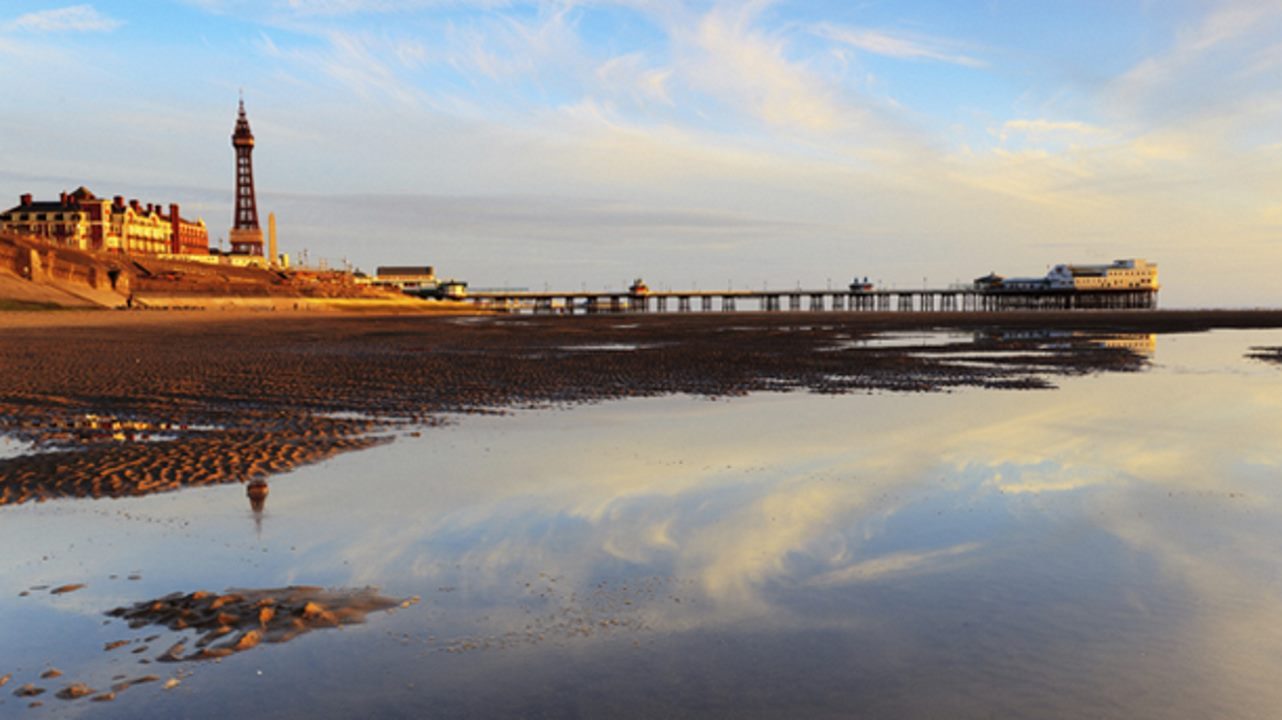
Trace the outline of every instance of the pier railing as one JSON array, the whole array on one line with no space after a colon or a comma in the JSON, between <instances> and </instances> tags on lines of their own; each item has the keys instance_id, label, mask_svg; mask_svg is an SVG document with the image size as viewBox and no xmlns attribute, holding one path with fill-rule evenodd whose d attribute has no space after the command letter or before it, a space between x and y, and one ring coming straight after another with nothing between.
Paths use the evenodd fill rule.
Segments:
<instances>
[{"instance_id":1,"label":"pier railing","mask_svg":"<svg viewBox=\"0 0 1282 720\"><path fill-rule=\"evenodd\" d=\"M660 291L637 293L627 291L519 292L470 292L467 299L484 309L569 314L675 312L734 312L738 311L791 312L986 312L1018 310L1156 309L1158 290L1079 290L997 291L954 287L946 289L884 290L851 291L845 290L778 290Z\"/></svg>"}]
</instances>

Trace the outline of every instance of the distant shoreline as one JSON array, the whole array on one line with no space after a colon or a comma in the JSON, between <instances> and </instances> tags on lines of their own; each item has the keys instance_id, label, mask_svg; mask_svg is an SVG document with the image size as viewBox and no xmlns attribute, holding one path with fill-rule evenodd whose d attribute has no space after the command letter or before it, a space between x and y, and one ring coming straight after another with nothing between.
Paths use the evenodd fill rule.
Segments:
<instances>
[{"instance_id":1,"label":"distant shoreline","mask_svg":"<svg viewBox=\"0 0 1282 720\"><path fill-rule=\"evenodd\" d=\"M833 321L872 331L927 329L1029 328L1131 332L1187 332L1239 328L1282 328L1282 309L1194 309L967 312L789 312L602 313L593 315L548 315L472 313L455 308L434 311L429 307L388 310L386 306L361 309L356 302L352 308L300 309L117 310L62 308L0 309L0 331L8 327L146 325L197 322L205 323L266 322L311 318L320 321L328 320L390 318L430 321L466 317L513 321L536 327L554 325L630 324L647 325L656 323L708 327L731 325L813 325Z\"/></svg>"}]
</instances>

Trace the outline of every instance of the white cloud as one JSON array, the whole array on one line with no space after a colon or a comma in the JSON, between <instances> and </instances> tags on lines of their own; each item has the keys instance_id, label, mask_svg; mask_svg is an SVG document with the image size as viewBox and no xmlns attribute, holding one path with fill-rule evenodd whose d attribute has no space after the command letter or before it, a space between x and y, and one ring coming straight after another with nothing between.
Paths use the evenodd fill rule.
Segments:
<instances>
[{"instance_id":1,"label":"white cloud","mask_svg":"<svg viewBox=\"0 0 1282 720\"><path fill-rule=\"evenodd\" d=\"M1044 140L1050 138L1060 139L1064 138L1073 139L1100 138L1110 134L1105 128L1078 121L1059 121L1042 118L1032 119L1012 119L1003 124L998 134L1003 143L1016 136L1020 136L1032 140Z\"/></svg>"},{"instance_id":2,"label":"white cloud","mask_svg":"<svg viewBox=\"0 0 1282 720\"><path fill-rule=\"evenodd\" d=\"M99 13L92 5L84 4L61 8L28 13L0 26L4 30L31 32L109 32L121 26L122 22Z\"/></svg>"},{"instance_id":3,"label":"white cloud","mask_svg":"<svg viewBox=\"0 0 1282 720\"><path fill-rule=\"evenodd\" d=\"M1259 107L1269 105L1282 86L1275 70L1281 56L1277 39L1282 29L1282 5L1246 0L1231 0L1219 4L1177 36L1169 50L1145 58L1111 82L1104 98L1107 108L1131 121L1147 124L1190 124L1208 118L1224 118L1231 121L1240 116L1248 125L1258 123ZM1219 135L1233 136L1226 126ZM1276 116L1263 121L1276 122Z\"/></svg>"},{"instance_id":4,"label":"white cloud","mask_svg":"<svg viewBox=\"0 0 1282 720\"><path fill-rule=\"evenodd\" d=\"M1272 3L1249 0L1245 2L1230 2L1210 13L1194 31L1186 34L1181 43L1182 49L1189 52L1200 52L1247 34L1258 27L1260 22L1279 12L1279 8Z\"/></svg>"},{"instance_id":5,"label":"white cloud","mask_svg":"<svg viewBox=\"0 0 1282 720\"><path fill-rule=\"evenodd\" d=\"M632 53L610 59L596 69L596 78L605 90L629 96L639 102L650 101L657 101L666 105L672 105L673 101L669 93L668 84L673 74L672 68L657 69L644 67L644 56L640 53Z\"/></svg>"},{"instance_id":6,"label":"white cloud","mask_svg":"<svg viewBox=\"0 0 1282 720\"><path fill-rule=\"evenodd\" d=\"M437 8L468 8L481 10L508 7L514 3L509 0L259 0L183 0L188 4L213 13L276 13L283 12L300 17L314 17L398 13Z\"/></svg>"},{"instance_id":7,"label":"white cloud","mask_svg":"<svg viewBox=\"0 0 1282 720\"><path fill-rule=\"evenodd\" d=\"M327 45L321 48L286 47L265 33L260 33L256 44L265 56L304 67L346 87L357 96L368 98L377 93L407 106L418 105L423 95L414 85L398 73L398 68L412 68L422 63L426 50L420 44L409 42L391 43L364 33L332 30L319 35Z\"/></svg>"},{"instance_id":8,"label":"white cloud","mask_svg":"<svg viewBox=\"0 0 1282 720\"><path fill-rule=\"evenodd\" d=\"M833 91L803 66L787 59L785 40L760 32L752 25L759 8L736 8L737 12L718 7L704 16L692 35L674 29L678 40L687 43L696 55L685 60L683 71L695 78L702 90L731 100L770 126L821 132L834 130L850 116L835 100Z\"/></svg>"},{"instance_id":9,"label":"white cloud","mask_svg":"<svg viewBox=\"0 0 1282 720\"><path fill-rule=\"evenodd\" d=\"M820 23L812 31L817 35L869 53L898 59L913 60L932 60L976 68L988 66L984 61L961 53L954 52L950 41L922 36L894 34L888 32L870 29L838 26L828 23Z\"/></svg>"}]
</instances>

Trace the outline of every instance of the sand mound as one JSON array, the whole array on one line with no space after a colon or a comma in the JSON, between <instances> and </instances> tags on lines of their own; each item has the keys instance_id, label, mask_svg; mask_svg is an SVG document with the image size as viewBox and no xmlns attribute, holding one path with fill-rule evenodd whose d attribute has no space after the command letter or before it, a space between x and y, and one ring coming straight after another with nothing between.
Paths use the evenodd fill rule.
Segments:
<instances>
[{"instance_id":1,"label":"sand mound","mask_svg":"<svg viewBox=\"0 0 1282 720\"><path fill-rule=\"evenodd\" d=\"M178 593L112 610L106 615L124 619L135 629L151 626L162 626L175 631L194 631L198 636L190 653L185 639L173 643L156 659L162 662L173 662L214 659L253 649L263 642L274 643L286 642L311 631L364 622L368 614L417 603L417 598L399 600L382 596L374 588L334 590L305 586L293 586L285 588L248 590L232 589L220 594L202 591L185 594Z\"/></svg>"}]
</instances>

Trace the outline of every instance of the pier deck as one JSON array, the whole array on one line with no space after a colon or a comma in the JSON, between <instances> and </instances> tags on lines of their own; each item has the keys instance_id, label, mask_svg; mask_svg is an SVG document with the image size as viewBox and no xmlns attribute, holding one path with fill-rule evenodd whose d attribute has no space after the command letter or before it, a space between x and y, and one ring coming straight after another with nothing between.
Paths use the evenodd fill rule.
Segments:
<instances>
[{"instance_id":1,"label":"pier deck","mask_svg":"<svg viewBox=\"0 0 1282 720\"><path fill-rule=\"evenodd\" d=\"M466 299L485 309L555 313L731 312L740 311L781 312L867 311L886 312L986 312L1006 310L1151 309L1157 307L1156 290L1106 290L988 291L970 288L894 289L857 291L825 289L648 291L644 293L625 291L574 291L570 292L506 291L470 292Z\"/></svg>"}]
</instances>

